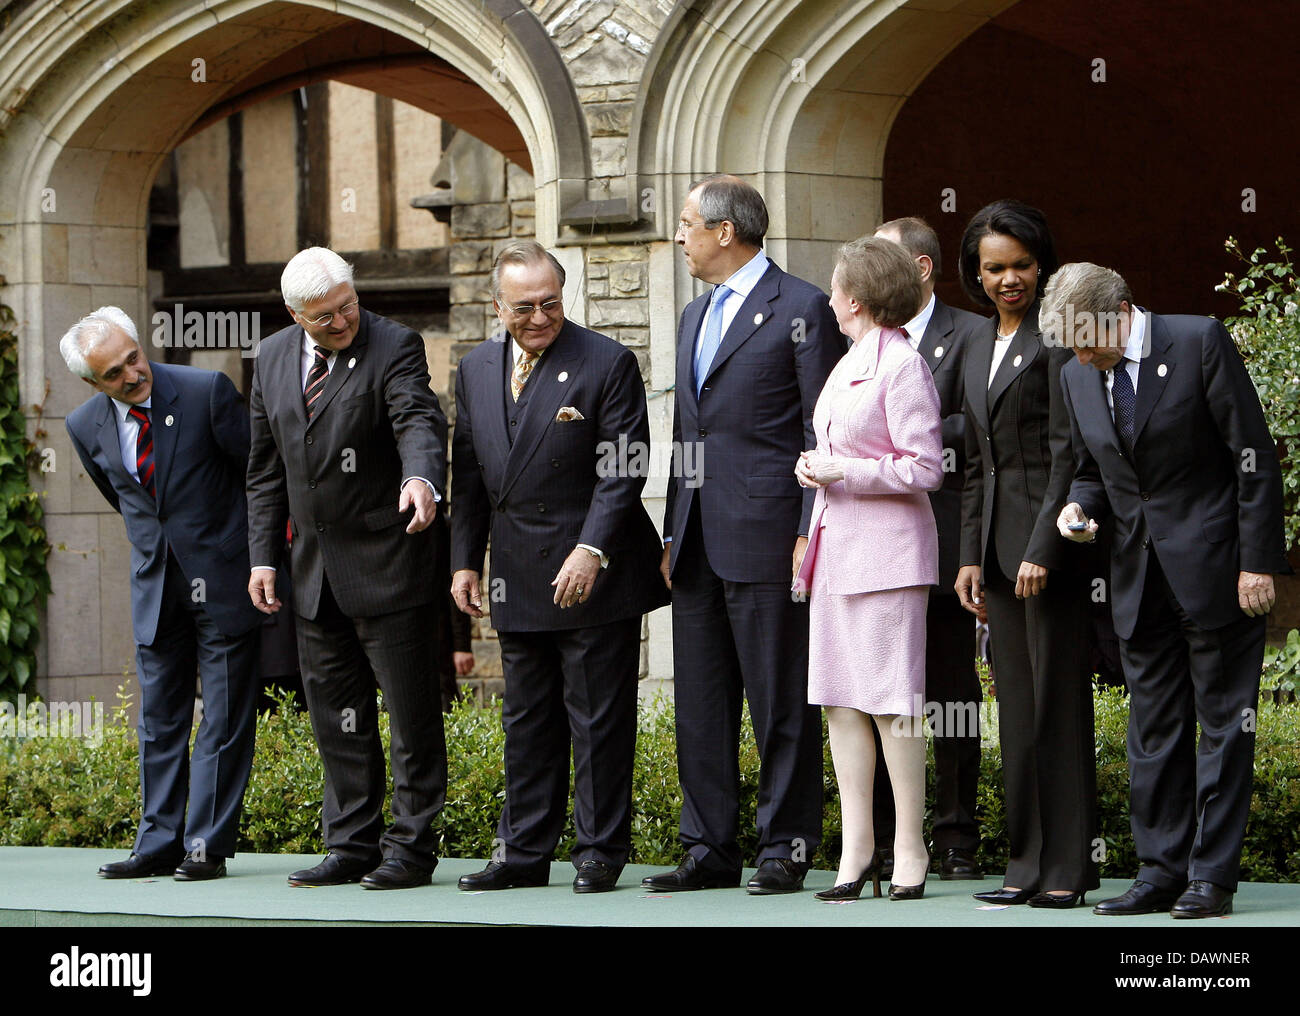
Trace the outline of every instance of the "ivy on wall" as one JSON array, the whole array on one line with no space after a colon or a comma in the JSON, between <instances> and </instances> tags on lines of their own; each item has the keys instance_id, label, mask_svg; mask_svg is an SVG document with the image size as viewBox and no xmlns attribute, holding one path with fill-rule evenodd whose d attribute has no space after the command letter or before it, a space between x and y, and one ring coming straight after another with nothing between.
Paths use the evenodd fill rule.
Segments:
<instances>
[{"instance_id":1,"label":"ivy on wall","mask_svg":"<svg viewBox=\"0 0 1300 1016\"><path fill-rule=\"evenodd\" d=\"M35 650L39 636L39 615L50 589L47 559L49 548L43 524L43 511L38 494L30 487L29 470L40 467L36 446L26 438L26 422L21 404L15 319L10 308L0 303L0 699L15 699L20 692L30 693L36 669Z\"/></svg>"}]
</instances>

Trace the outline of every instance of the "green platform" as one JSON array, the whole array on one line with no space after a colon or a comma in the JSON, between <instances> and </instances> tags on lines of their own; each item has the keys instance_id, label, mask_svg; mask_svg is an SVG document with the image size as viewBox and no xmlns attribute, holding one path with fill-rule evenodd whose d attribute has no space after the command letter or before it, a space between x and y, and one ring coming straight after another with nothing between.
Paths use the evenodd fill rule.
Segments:
<instances>
[{"instance_id":1,"label":"green platform","mask_svg":"<svg viewBox=\"0 0 1300 1016\"><path fill-rule=\"evenodd\" d=\"M229 877L209 883L178 883L169 878L125 881L103 880L95 874L100 864L124 858L123 851L97 849L0 847L0 926L23 927L210 925L488 925L649 927L660 926L893 926L1046 927L1075 926L1106 927L1300 926L1300 884L1242 884L1232 917L1215 921L1174 921L1165 914L1125 919L1096 918L1087 908L1058 912L1017 907L983 911L969 893L1000 882L945 882L931 876L925 900L905 903L873 898L850 904L820 904L810 894L832 884L832 872L810 872L803 894L753 898L740 889L652 896L639 890L640 878L661 868L631 866L624 871L618 891L579 897L570 890L573 867L555 863L550 887L468 895L454 888L458 875L482 869L482 860L443 859L431 887L393 892L366 891L355 885L316 889L291 888L285 883L288 872L317 863L318 856L241 855L230 862ZM1110 880L1088 900L1119 894L1128 883Z\"/></svg>"}]
</instances>

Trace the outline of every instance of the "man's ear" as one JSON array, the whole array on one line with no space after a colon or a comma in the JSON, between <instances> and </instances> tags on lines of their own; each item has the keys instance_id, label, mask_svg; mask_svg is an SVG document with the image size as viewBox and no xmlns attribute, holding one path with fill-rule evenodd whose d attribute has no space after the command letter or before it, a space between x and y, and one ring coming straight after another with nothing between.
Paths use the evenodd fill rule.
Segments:
<instances>
[{"instance_id":1,"label":"man's ear","mask_svg":"<svg viewBox=\"0 0 1300 1016\"><path fill-rule=\"evenodd\" d=\"M919 255L916 260L921 274L923 284L929 280L933 273L933 261L926 255Z\"/></svg>"},{"instance_id":2,"label":"man's ear","mask_svg":"<svg viewBox=\"0 0 1300 1016\"><path fill-rule=\"evenodd\" d=\"M99 390L99 386L94 378L90 378L82 377L81 379L90 386L97 391Z\"/></svg>"}]
</instances>

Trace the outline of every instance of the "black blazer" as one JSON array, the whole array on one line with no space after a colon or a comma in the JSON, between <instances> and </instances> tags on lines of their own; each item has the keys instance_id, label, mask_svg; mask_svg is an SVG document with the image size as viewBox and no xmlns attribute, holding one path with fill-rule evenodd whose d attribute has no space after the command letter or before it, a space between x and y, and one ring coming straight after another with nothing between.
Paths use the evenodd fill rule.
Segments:
<instances>
[{"instance_id":1,"label":"black blazer","mask_svg":"<svg viewBox=\"0 0 1300 1016\"><path fill-rule=\"evenodd\" d=\"M1015 581L1022 559L1050 569L1086 569L1089 557L1085 549L1061 538L1056 529L1056 518L1065 503L1073 471L1069 421L1060 392L1060 370L1073 356L1067 348L1045 348L1038 331L1036 305L1021 323L990 387L988 382L998 318L990 318L973 338L964 368L964 412L966 419L966 461L962 503L961 564L984 566L990 538L994 540L997 563L1009 580Z\"/></svg>"},{"instance_id":2,"label":"black blazer","mask_svg":"<svg viewBox=\"0 0 1300 1016\"><path fill-rule=\"evenodd\" d=\"M929 494L938 532L939 558L939 592L954 595L956 575L960 565L961 503L965 474L965 418L962 410L964 397L964 360L974 338L988 320L971 312L950 307L936 298L935 308L917 348L929 367L941 402L944 481L942 488Z\"/></svg>"},{"instance_id":3,"label":"black blazer","mask_svg":"<svg viewBox=\"0 0 1300 1016\"><path fill-rule=\"evenodd\" d=\"M446 472L446 419L431 389L422 337L405 326L362 309L358 333L349 347L339 352L310 424L304 407L300 358L303 330L295 323L260 343L250 395L252 442L247 474L250 565L278 565L287 516L293 523L292 567L296 614L315 618L325 575L340 609L352 618L377 616L434 600L444 594L443 578L435 572L434 524L416 535L404 532L412 513L397 511L402 479L417 475L430 481L443 497Z\"/></svg>"},{"instance_id":4,"label":"black blazer","mask_svg":"<svg viewBox=\"0 0 1300 1016\"><path fill-rule=\"evenodd\" d=\"M482 572L489 536L492 545L487 605L494 628L501 631L548 631L594 626L639 616L668 602L668 593L658 569L663 546L641 500L649 462L649 429L644 386L635 354L617 341L567 321L531 372L513 443L507 438L507 384L511 346L504 332L481 344L463 358L457 370L452 493L452 568ZM578 542L601 549L609 558L586 603L563 609L554 604L551 582ZM561 407L575 408L583 419L557 421Z\"/></svg>"},{"instance_id":5,"label":"black blazer","mask_svg":"<svg viewBox=\"0 0 1300 1016\"><path fill-rule=\"evenodd\" d=\"M738 310L716 354L698 399L694 371L694 349L710 294L701 295L686 307L679 322L673 432L674 464L667 488L663 535L672 538L671 561L675 568L693 500L699 497L704 540L711 568L724 580L743 582L790 582L794 541L808 532L815 491L800 488L793 473L800 452L817 446L811 418L819 395L832 369L847 349L847 341L838 328L826 295L813 285L788 274L772 263ZM682 476L682 441L689 442L699 476Z\"/></svg>"},{"instance_id":6,"label":"black blazer","mask_svg":"<svg viewBox=\"0 0 1300 1016\"><path fill-rule=\"evenodd\" d=\"M156 501L127 471L121 457L116 412L109 396L100 393L73 411L64 422L72 444L87 472L110 505L123 516L132 550L130 579L133 633L137 645L153 645L160 615L169 546L188 581L202 580L203 608L222 635L238 636L259 625L263 616L253 608L247 593L249 567L243 477L249 452L247 411L233 383L223 373L151 362L153 380L150 417L154 440Z\"/></svg>"},{"instance_id":7,"label":"black blazer","mask_svg":"<svg viewBox=\"0 0 1300 1016\"><path fill-rule=\"evenodd\" d=\"M1290 573L1285 554L1281 478L1275 443L1269 433L1256 392L1231 337L1219 322L1205 317L1149 315L1150 349L1139 368L1132 455L1118 436L1107 400L1103 373L1072 360L1060 376L1072 435L1077 469L1067 500L1079 503L1093 519L1113 521L1112 570L1114 624L1118 636L1127 640L1133 634L1152 548L1180 606L1201 628L1215 629L1243 617L1237 594L1238 572Z\"/></svg>"}]
</instances>

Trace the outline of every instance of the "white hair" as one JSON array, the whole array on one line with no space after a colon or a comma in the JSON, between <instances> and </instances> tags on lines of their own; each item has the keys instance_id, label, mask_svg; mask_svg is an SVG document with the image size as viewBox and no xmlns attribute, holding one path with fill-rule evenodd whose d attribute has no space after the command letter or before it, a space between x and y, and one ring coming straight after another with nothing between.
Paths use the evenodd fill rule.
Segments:
<instances>
[{"instance_id":1,"label":"white hair","mask_svg":"<svg viewBox=\"0 0 1300 1016\"><path fill-rule=\"evenodd\" d=\"M114 327L123 331L138 345L138 332L132 319L119 307L110 305L101 307L84 317L70 328L60 340L59 348L69 370L78 376L89 379L95 375L86 361L86 355L107 338Z\"/></svg>"},{"instance_id":2,"label":"white hair","mask_svg":"<svg viewBox=\"0 0 1300 1016\"><path fill-rule=\"evenodd\" d=\"M322 247L312 247L301 251L288 262L281 276L281 292L284 303L300 314L306 303L321 299L332 289L340 285L353 283L353 267L333 251Z\"/></svg>"}]
</instances>

